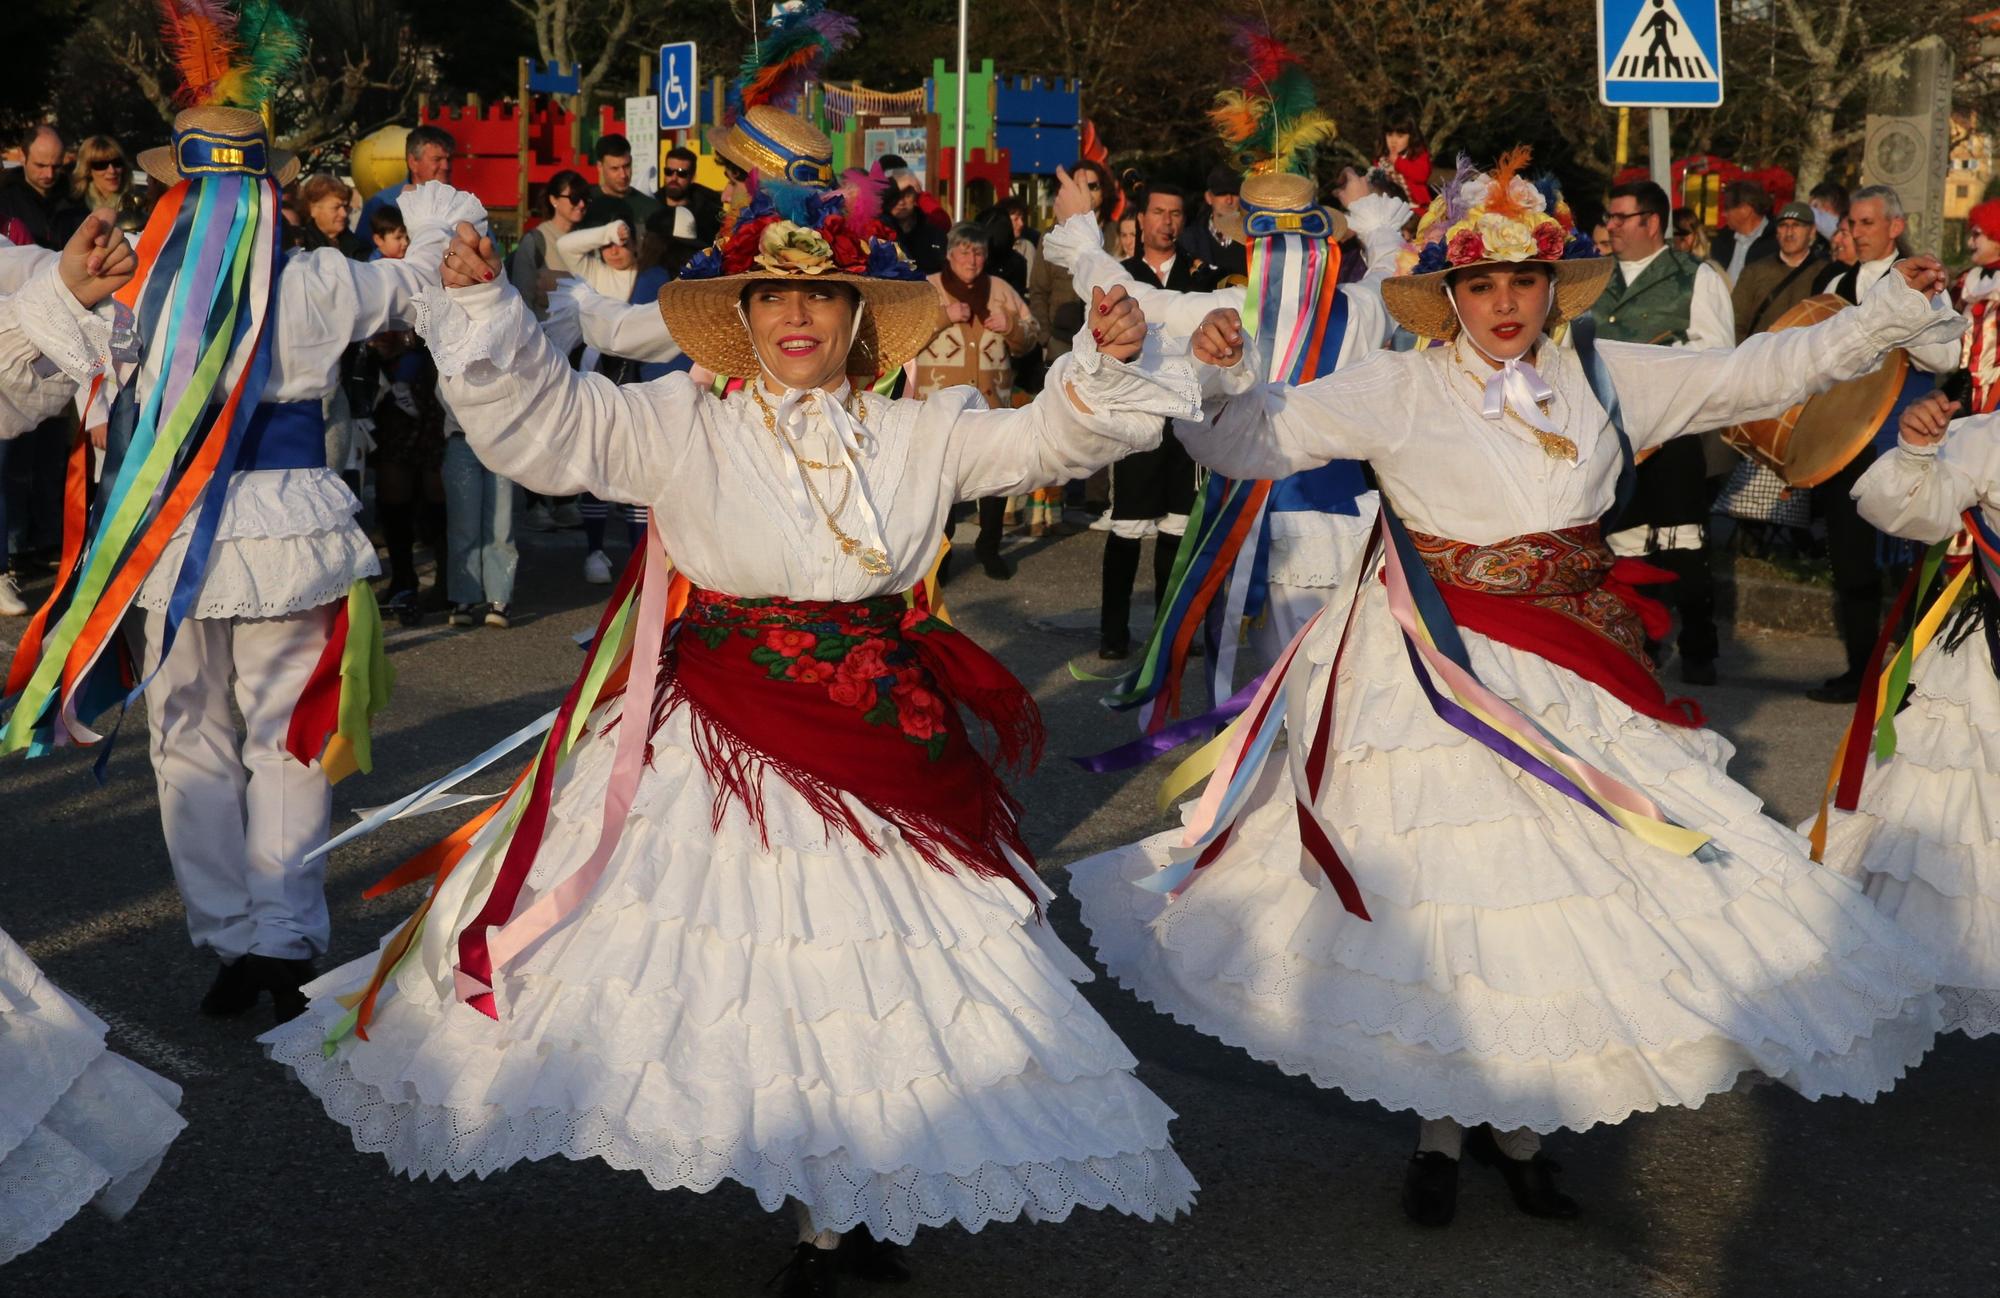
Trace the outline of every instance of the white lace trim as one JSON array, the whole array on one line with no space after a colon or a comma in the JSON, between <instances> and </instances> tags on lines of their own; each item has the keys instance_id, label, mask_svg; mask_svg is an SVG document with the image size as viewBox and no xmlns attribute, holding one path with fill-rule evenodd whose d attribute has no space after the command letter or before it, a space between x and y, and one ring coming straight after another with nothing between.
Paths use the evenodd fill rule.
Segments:
<instances>
[{"instance_id":1,"label":"white lace trim","mask_svg":"<svg viewBox=\"0 0 2000 1298\"><path fill-rule=\"evenodd\" d=\"M515 1164L560 1154L571 1159L599 1158L614 1168L641 1171L654 1188L709 1191L728 1178L753 1190L766 1211L778 1211L789 1198L807 1204L816 1225L838 1232L863 1227L876 1237L907 1244L918 1228L957 1222L972 1232L995 1220L1061 1221L1076 1207L1115 1209L1146 1220L1169 1219L1191 1209L1197 1185L1168 1145L1080 1158L1049 1157L1006 1164L986 1160L957 1171L877 1167L841 1148L814 1154L796 1144L775 1143L739 1136L715 1140L639 1128L602 1107L578 1112L555 1106L513 1115L496 1109L447 1108L391 1097L352 1075L349 1050L328 1059L318 1049L318 1029L285 1032L272 1049L273 1059L292 1068L336 1121L351 1129L357 1150L385 1155L393 1168L411 1176L485 1177Z\"/></svg>"},{"instance_id":2,"label":"white lace trim","mask_svg":"<svg viewBox=\"0 0 2000 1298\"><path fill-rule=\"evenodd\" d=\"M2000 992L1946 986L1939 989L1943 1004L1943 1031L1959 1031L1972 1038L2000 1033Z\"/></svg>"},{"instance_id":3,"label":"white lace trim","mask_svg":"<svg viewBox=\"0 0 2000 1298\"><path fill-rule=\"evenodd\" d=\"M416 331L424 338L441 378L454 378L464 374L474 364L485 362L500 370L507 370L521 350L531 342L538 325L517 294L501 294L496 284L449 291L439 286L427 286L413 301ZM483 303L477 320L460 301L458 295L487 293L491 300Z\"/></svg>"},{"instance_id":4,"label":"white lace trim","mask_svg":"<svg viewBox=\"0 0 2000 1298\"><path fill-rule=\"evenodd\" d=\"M46 1238L89 1202L115 1217L130 1209L159 1165L165 1150L186 1124L175 1111L181 1094L170 1082L104 1049L104 1025L47 981L19 947L0 932L0 1264L22 1254Z\"/></svg>"},{"instance_id":5,"label":"white lace trim","mask_svg":"<svg viewBox=\"0 0 2000 1298\"><path fill-rule=\"evenodd\" d=\"M380 575L380 565L373 547L352 523L335 530L312 535L269 539L218 540L212 550L203 586L191 615L200 618L265 618L281 616L320 606L345 597L354 581ZM149 611L163 611L169 602L189 538L179 537L171 540L142 586L136 602Z\"/></svg>"},{"instance_id":6,"label":"white lace trim","mask_svg":"<svg viewBox=\"0 0 2000 1298\"><path fill-rule=\"evenodd\" d=\"M12 299L20 328L37 350L79 385L86 382L102 368L109 354L112 331L111 320L81 307L61 281L57 265L52 263L33 275Z\"/></svg>"}]
</instances>

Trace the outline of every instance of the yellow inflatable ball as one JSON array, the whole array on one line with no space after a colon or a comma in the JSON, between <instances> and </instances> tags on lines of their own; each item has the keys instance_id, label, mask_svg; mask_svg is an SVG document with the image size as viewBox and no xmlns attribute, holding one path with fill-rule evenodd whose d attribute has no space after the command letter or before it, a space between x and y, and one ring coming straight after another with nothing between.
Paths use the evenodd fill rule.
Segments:
<instances>
[{"instance_id":1,"label":"yellow inflatable ball","mask_svg":"<svg viewBox=\"0 0 2000 1298\"><path fill-rule=\"evenodd\" d=\"M387 187L402 183L408 173L404 147L411 128L390 124L355 142L351 155L350 172L355 187L364 199Z\"/></svg>"}]
</instances>

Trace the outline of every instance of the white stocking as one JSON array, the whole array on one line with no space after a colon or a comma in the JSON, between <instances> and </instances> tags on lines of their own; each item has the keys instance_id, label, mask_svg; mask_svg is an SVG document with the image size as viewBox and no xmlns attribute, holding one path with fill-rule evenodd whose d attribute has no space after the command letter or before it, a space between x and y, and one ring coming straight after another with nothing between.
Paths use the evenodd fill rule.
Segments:
<instances>
[{"instance_id":1,"label":"white stocking","mask_svg":"<svg viewBox=\"0 0 2000 1298\"><path fill-rule=\"evenodd\" d=\"M1421 1119L1418 1147L1418 1153L1435 1152L1444 1154L1455 1161L1460 1158L1464 1133L1464 1128L1452 1118Z\"/></svg>"},{"instance_id":2,"label":"white stocking","mask_svg":"<svg viewBox=\"0 0 2000 1298\"><path fill-rule=\"evenodd\" d=\"M1494 1130L1495 1141L1501 1151L1508 1157L1517 1161L1530 1161L1541 1149L1541 1135L1530 1128L1522 1127L1508 1132Z\"/></svg>"}]
</instances>

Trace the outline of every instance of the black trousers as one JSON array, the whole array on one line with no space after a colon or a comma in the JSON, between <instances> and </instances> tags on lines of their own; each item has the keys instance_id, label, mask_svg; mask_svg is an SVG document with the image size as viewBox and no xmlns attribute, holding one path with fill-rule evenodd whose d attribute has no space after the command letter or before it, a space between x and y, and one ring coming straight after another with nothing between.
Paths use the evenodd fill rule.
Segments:
<instances>
[{"instance_id":1,"label":"black trousers","mask_svg":"<svg viewBox=\"0 0 2000 1298\"><path fill-rule=\"evenodd\" d=\"M1871 446L1834 477L1812 489L1813 513L1824 522L1835 591L1836 626L1845 651L1849 673L1858 676L1864 671L1881 623L1883 583L1879 560L1879 532L1860 515L1850 493L1854 484L1877 457Z\"/></svg>"},{"instance_id":2,"label":"black trousers","mask_svg":"<svg viewBox=\"0 0 2000 1298\"><path fill-rule=\"evenodd\" d=\"M1606 527L1607 533L1642 527L1664 529L1692 525L1706 527L1711 499L1701 438L1690 436L1669 441L1636 469L1633 495L1625 511ZM1684 661L1712 662L1719 654L1713 573L1705 549L1648 551L1646 561L1674 574L1676 579L1666 594L1681 618L1678 646Z\"/></svg>"}]
</instances>

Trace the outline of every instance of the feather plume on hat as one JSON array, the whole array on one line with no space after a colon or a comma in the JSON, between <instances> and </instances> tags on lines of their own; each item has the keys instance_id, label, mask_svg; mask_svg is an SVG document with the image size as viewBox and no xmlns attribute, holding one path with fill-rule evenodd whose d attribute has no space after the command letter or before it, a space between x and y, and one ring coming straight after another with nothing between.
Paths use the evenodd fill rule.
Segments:
<instances>
[{"instance_id":1,"label":"feather plume on hat","mask_svg":"<svg viewBox=\"0 0 2000 1298\"><path fill-rule=\"evenodd\" d=\"M827 8L823 0L788 0L776 6L765 32L744 60L726 95L725 108L730 122L755 105L766 104L791 112L798 112L805 88L820 75L829 57L851 44L859 30L854 18Z\"/></svg>"},{"instance_id":2,"label":"feather plume on hat","mask_svg":"<svg viewBox=\"0 0 2000 1298\"><path fill-rule=\"evenodd\" d=\"M1232 44L1244 63L1243 86L1220 91L1208 115L1237 164L1252 173L1273 171L1312 175L1317 149L1336 139L1337 126L1317 105L1316 90L1298 55L1274 37L1264 24L1245 20L1232 24Z\"/></svg>"}]
</instances>

